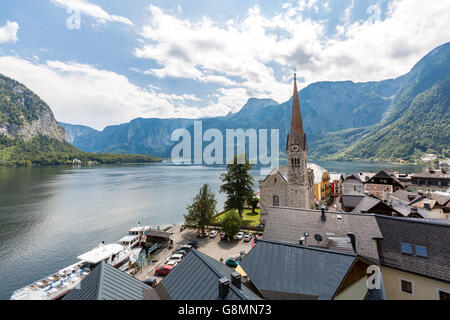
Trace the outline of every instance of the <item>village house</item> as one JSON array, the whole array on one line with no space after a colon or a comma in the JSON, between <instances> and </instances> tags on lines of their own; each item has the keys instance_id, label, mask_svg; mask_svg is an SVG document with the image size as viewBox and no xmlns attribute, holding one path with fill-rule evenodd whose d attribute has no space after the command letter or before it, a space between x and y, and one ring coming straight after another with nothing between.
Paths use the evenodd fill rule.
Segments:
<instances>
[{"instance_id":1,"label":"village house","mask_svg":"<svg viewBox=\"0 0 450 320\"><path fill-rule=\"evenodd\" d=\"M382 200L370 195L366 195L357 193L349 194L340 196L340 201L341 209L346 212L367 213L379 214L393 216L404 216L397 209L391 206L389 202Z\"/></svg>"},{"instance_id":2,"label":"village house","mask_svg":"<svg viewBox=\"0 0 450 320\"><path fill-rule=\"evenodd\" d=\"M342 194L350 194L354 192L364 193L365 189L364 183L367 181L377 173L365 172L360 172L360 173L348 175L344 178L344 180L342 184Z\"/></svg>"},{"instance_id":3,"label":"village house","mask_svg":"<svg viewBox=\"0 0 450 320\"><path fill-rule=\"evenodd\" d=\"M398 190L402 190L405 189L405 184L399 181L396 177L394 173L389 173L383 170L382 170L365 182L365 190L376 197L380 199L387 199L388 194L392 194Z\"/></svg>"},{"instance_id":4,"label":"village house","mask_svg":"<svg viewBox=\"0 0 450 320\"><path fill-rule=\"evenodd\" d=\"M421 190L433 192L438 191L446 191L450 186L450 173L444 168L437 170L430 168L429 169L420 173L416 173L411 175L411 183L408 187L409 191L414 191Z\"/></svg>"},{"instance_id":5,"label":"village house","mask_svg":"<svg viewBox=\"0 0 450 320\"><path fill-rule=\"evenodd\" d=\"M389 217L376 215L376 220L383 237L377 240L382 273L388 300L450 300L450 221L437 219L414 219Z\"/></svg>"},{"instance_id":6,"label":"village house","mask_svg":"<svg viewBox=\"0 0 450 320\"><path fill-rule=\"evenodd\" d=\"M343 175L339 173L331 173L329 174L330 178L331 191L332 195L336 198L339 197L342 193L342 184L344 180Z\"/></svg>"},{"instance_id":7,"label":"village house","mask_svg":"<svg viewBox=\"0 0 450 320\"><path fill-rule=\"evenodd\" d=\"M259 181L260 195L261 224L264 223L270 206L285 206L303 208L312 208L315 206L314 195L314 175L312 170L307 168L307 140L304 132L299 100L296 80L296 76L294 73L294 90L291 117L290 128L286 146L287 158L287 165L276 168L264 179Z\"/></svg>"},{"instance_id":8,"label":"village house","mask_svg":"<svg viewBox=\"0 0 450 320\"><path fill-rule=\"evenodd\" d=\"M330 178L328 171L316 164L312 163L308 164L308 168L312 170L314 175L314 192L315 200L319 202L326 202L328 198L332 195L331 189Z\"/></svg>"},{"instance_id":9,"label":"village house","mask_svg":"<svg viewBox=\"0 0 450 320\"><path fill-rule=\"evenodd\" d=\"M368 267L375 263L363 258L353 251L331 250L309 246L269 240L259 240L245 257L239 266L247 277L249 281L257 290L260 295L266 299L275 300L354 300L375 299L383 299L384 293L381 288L375 293L368 289L366 284ZM290 263L282 263L287 260Z\"/></svg>"},{"instance_id":10,"label":"village house","mask_svg":"<svg viewBox=\"0 0 450 320\"><path fill-rule=\"evenodd\" d=\"M450 221L443 219L424 219L395 217L373 214L316 211L311 210L288 208L270 208L264 232L264 239L294 244L300 244L315 247L348 252L352 244L357 254L366 259L375 263L380 267L387 300L405 299L442 300L450 300Z\"/></svg>"}]
</instances>

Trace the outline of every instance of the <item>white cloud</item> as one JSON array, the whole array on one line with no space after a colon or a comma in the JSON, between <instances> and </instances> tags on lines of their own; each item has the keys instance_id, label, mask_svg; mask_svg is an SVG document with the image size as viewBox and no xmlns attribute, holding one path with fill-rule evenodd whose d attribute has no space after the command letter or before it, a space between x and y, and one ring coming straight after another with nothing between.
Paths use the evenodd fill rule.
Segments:
<instances>
[{"instance_id":1,"label":"white cloud","mask_svg":"<svg viewBox=\"0 0 450 320\"><path fill-rule=\"evenodd\" d=\"M19 24L16 22L12 22L8 20L4 26L0 27L0 44L2 43L13 42L17 42L18 40L17 34L19 29Z\"/></svg>"},{"instance_id":2,"label":"white cloud","mask_svg":"<svg viewBox=\"0 0 450 320\"><path fill-rule=\"evenodd\" d=\"M117 22L121 23L132 26L134 24L127 18L120 16L110 14L100 7L100 6L93 4L86 0L49 0L53 3L71 10L78 11L95 19L99 23L113 22Z\"/></svg>"},{"instance_id":3,"label":"white cloud","mask_svg":"<svg viewBox=\"0 0 450 320\"><path fill-rule=\"evenodd\" d=\"M153 60L161 66L144 72L159 78L186 78L201 82L217 83L225 87L217 92L216 99L205 110L215 110L221 114L239 109L249 96L266 97L281 101L286 100L292 95L292 79L278 74L282 70L297 68L299 77L305 80L302 86L318 81L328 80L332 81L345 80L362 81L379 80L399 76L407 72L422 56L435 47L449 40L450 2L444 1L430 3L422 0L393 0L383 20L373 19L368 15L367 20L352 22L351 17L354 1L341 13L342 23L335 35L330 36L325 32L327 21L315 21L304 17L302 11L316 8L317 0L300 0L296 5L284 4L282 13L270 16L263 14L257 6L250 8L245 18L219 23L207 16L195 21L178 18L153 5L149 6L151 17L141 32L141 45L134 50L137 57ZM329 7L325 1L323 8Z\"/></svg>"},{"instance_id":4,"label":"white cloud","mask_svg":"<svg viewBox=\"0 0 450 320\"><path fill-rule=\"evenodd\" d=\"M35 63L18 57L6 56L0 58L0 69L1 73L23 83L47 102L52 109L58 121L88 125L101 130L104 126L127 122L138 117L199 117L203 115L197 108L187 106L183 103L189 101L199 101L198 97L188 94L178 96L173 94L157 93L152 90L148 91L133 84L124 76L110 71L97 69L89 65L72 62L48 61L44 64Z\"/></svg>"}]
</instances>

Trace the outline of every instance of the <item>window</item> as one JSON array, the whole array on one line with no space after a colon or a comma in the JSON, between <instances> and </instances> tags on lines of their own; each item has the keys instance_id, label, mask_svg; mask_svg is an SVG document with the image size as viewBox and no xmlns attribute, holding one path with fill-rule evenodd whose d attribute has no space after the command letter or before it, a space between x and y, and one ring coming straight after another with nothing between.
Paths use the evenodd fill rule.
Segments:
<instances>
[{"instance_id":1,"label":"window","mask_svg":"<svg viewBox=\"0 0 450 320\"><path fill-rule=\"evenodd\" d=\"M422 246L417 246L416 244L415 249L416 255L422 257L428 257L427 250L427 248Z\"/></svg>"},{"instance_id":2,"label":"window","mask_svg":"<svg viewBox=\"0 0 450 320\"><path fill-rule=\"evenodd\" d=\"M274 183L277 183L277 178L274 178Z\"/></svg>"},{"instance_id":3,"label":"window","mask_svg":"<svg viewBox=\"0 0 450 320\"><path fill-rule=\"evenodd\" d=\"M450 293L448 292L443 291L439 290L438 291L438 296L439 300L446 301L450 301Z\"/></svg>"},{"instance_id":4,"label":"window","mask_svg":"<svg viewBox=\"0 0 450 320\"><path fill-rule=\"evenodd\" d=\"M278 207L279 205L279 198L278 196L274 196L273 199L273 206Z\"/></svg>"},{"instance_id":5,"label":"window","mask_svg":"<svg viewBox=\"0 0 450 320\"><path fill-rule=\"evenodd\" d=\"M412 246L409 244L405 243L401 243L401 247L402 253L407 254L413 255L411 254L413 254L412 250Z\"/></svg>"},{"instance_id":6,"label":"window","mask_svg":"<svg viewBox=\"0 0 450 320\"><path fill-rule=\"evenodd\" d=\"M412 282L405 280L401 280L401 291L405 293L412 294L413 294L413 286Z\"/></svg>"}]
</instances>

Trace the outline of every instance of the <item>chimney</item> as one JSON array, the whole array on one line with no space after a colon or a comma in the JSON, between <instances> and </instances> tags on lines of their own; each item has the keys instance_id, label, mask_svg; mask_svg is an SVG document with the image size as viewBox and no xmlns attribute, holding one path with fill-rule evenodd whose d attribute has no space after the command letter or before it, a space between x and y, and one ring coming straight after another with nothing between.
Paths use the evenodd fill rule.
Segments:
<instances>
[{"instance_id":1,"label":"chimney","mask_svg":"<svg viewBox=\"0 0 450 320\"><path fill-rule=\"evenodd\" d=\"M350 238L351 242L354 252L355 253L357 253L356 246L356 239L354 234L353 233L349 233L346 235Z\"/></svg>"},{"instance_id":2,"label":"chimney","mask_svg":"<svg viewBox=\"0 0 450 320\"><path fill-rule=\"evenodd\" d=\"M299 241L299 245L304 245L305 237L300 237Z\"/></svg>"},{"instance_id":3,"label":"chimney","mask_svg":"<svg viewBox=\"0 0 450 320\"><path fill-rule=\"evenodd\" d=\"M228 278L222 278L220 279L219 280L219 298L223 300L225 300L228 294L230 287L230 282Z\"/></svg>"},{"instance_id":4,"label":"chimney","mask_svg":"<svg viewBox=\"0 0 450 320\"><path fill-rule=\"evenodd\" d=\"M326 221L325 208L322 208L321 211L321 221L325 222Z\"/></svg>"},{"instance_id":5,"label":"chimney","mask_svg":"<svg viewBox=\"0 0 450 320\"><path fill-rule=\"evenodd\" d=\"M239 289L241 289L241 274L237 272L233 272L231 275L231 283L236 287Z\"/></svg>"}]
</instances>

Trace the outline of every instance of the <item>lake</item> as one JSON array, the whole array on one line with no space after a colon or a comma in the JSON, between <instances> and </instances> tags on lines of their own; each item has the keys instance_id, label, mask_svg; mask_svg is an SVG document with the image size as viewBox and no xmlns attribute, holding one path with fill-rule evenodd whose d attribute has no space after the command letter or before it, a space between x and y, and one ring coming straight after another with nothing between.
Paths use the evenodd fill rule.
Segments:
<instances>
[{"instance_id":1,"label":"lake","mask_svg":"<svg viewBox=\"0 0 450 320\"><path fill-rule=\"evenodd\" d=\"M102 241L107 243L116 241L127 233L128 228L135 226L139 223L162 227L175 223L182 223L186 208L204 183L208 183L216 194L219 211L224 207L225 195L218 192L220 183L219 176L225 171L225 167L178 166L167 164L144 164L138 165L103 166L87 168L67 167L7 168L0 168L0 277L2 281L0 287L0 299L9 299L13 291L78 261L76 256L93 248ZM350 173L364 171L377 171L384 168L395 169L402 172L420 171L420 167L409 165L394 165L338 162L316 162L331 172ZM252 169L255 180L260 178L258 169Z\"/></svg>"}]
</instances>

